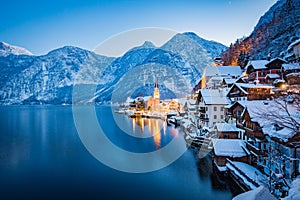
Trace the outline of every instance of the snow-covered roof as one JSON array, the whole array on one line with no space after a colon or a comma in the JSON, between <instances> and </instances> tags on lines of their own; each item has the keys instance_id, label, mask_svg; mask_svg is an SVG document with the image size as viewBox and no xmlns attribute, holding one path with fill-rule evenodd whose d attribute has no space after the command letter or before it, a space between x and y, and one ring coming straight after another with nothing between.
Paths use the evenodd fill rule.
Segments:
<instances>
[{"instance_id":1,"label":"snow-covered roof","mask_svg":"<svg viewBox=\"0 0 300 200\"><path fill-rule=\"evenodd\" d=\"M289 193L287 197L282 200L293 200L300 199L300 178L296 178L292 183L291 190L290 188Z\"/></svg>"},{"instance_id":2,"label":"snow-covered roof","mask_svg":"<svg viewBox=\"0 0 300 200\"><path fill-rule=\"evenodd\" d=\"M261 186L257 188L241 194L233 198L232 200L276 200L276 199L269 191L266 187L262 186Z\"/></svg>"},{"instance_id":3,"label":"snow-covered roof","mask_svg":"<svg viewBox=\"0 0 300 200\"><path fill-rule=\"evenodd\" d=\"M284 123L284 121L279 120L282 119L286 119L290 116L297 121L300 121L300 114L296 105L290 104L286 105L290 113L288 114L285 110L281 109L278 103L274 101L266 101L259 100L255 101L240 101L238 102L246 108L242 114L243 116L247 108L250 117L253 122L257 122L262 128L264 134L268 135L271 137L275 137L284 142L286 142L296 134L296 132L291 129L287 128L283 128L280 130L276 130L274 126L274 124L279 123ZM276 115L273 120L272 116L271 116L267 119L261 116L265 113L270 113Z\"/></svg>"},{"instance_id":4,"label":"snow-covered roof","mask_svg":"<svg viewBox=\"0 0 300 200\"><path fill-rule=\"evenodd\" d=\"M276 130L273 124L269 124L271 125L264 126L263 129L263 133L270 136L270 137L274 137L279 139L280 140L284 142L286 142L291 138L294 136L295 136L296 132L293 130L287 128L283 128L280 130Z\"/></svg>"},{"instance_id":5,"label":"snow-covered roof","mask_svg":"<svg viewBox=\"0 0 300 200\"><path fill-rule=\"evenodd\" d=\"M245 83L234 83L230 89L229 90L227 94L228 96L229 92L230 94L234 94L234 93L230 93L232 90L233 87L237 87L241 92L247 95L248 93L248 89L251 88L273 88L273 86L261 84Z\"/></svg>"},{"instance_id":6,"label":"snow-covered roof","mask_svg":"<svg viewBox=\"0 0 300 200\"><path fill-rule=\"evenodd\" d=\"M290 49L294 47L292 46L298 45L296 44L300 43L300 39L299 39L295 41L289 45L287 49L289 50Z\"/></svg>"},{"instance_id":7,"label":"snow-covered roof","mask_svg":"<svg viewBox=\"0 0 300 200\"><path fill-rule=\"evenodd\" d=\"M299 77L300 76L300 72L296 73L290 73L285 76L288 77L293 77L294 76Z\"/></svg>"},{"instance_id":8,"label":"snow-covered roof","mask_svg":"<svg viewBox=\"0 0 300 200\"><path fill-rule=\"evenodd\" d=\"M284 64L282 65L285 71L286 70L290 70L299 69L300 71L300 64L298 63L290 63L288 64Z\"/></svg>"},{"instance_id":9,"label":"snow-covered roof","mask_svg":"<svg viewBox=\"0 0 300 200\"><path fill-rule=\"evenodd\" d=\"M245 108L247 108L247 110L252 121L255 122L260 122L261 125L263 122L259 114L260 112L264 111L264 112L269 109L270 105L272 102L271 101L259 100L255 100L253 101L239 101L240 104ZM245 111L245 109L242 114L243 115Z\"/></svg>"},{"instance_id":10,"label":"snow-covered roof","mask_svg":"<svg viewBox=\"0 0 300 200\"><path fill-rule=\"evenodd\" d=\"M267 60L252 60L250 61L249 61L246 67L247 70L248 68L248 67L252 66L253 68L257 70L260 69L266 69L267 67L265 65L270 62Z\"/></svg>"},{"instance_id":11,"label":"snow-covered roof","mask_svg":"<svg viewBox=\"0 0 300 200\"><path fill-rule=\"evenodd\" d=\"M241 130L242 129L237 128L235 124L227 123L217 123L216 122L215 127L218 130L216 131L223 132L237 132Z\"/></svg>"},{"instance_id":12,"label":"snow-covered roof","mask_svg":"<svg viewBox=\"0 0 300 200\"><path fill-rule=\"evenodd\" d=\"M281 77L277 74L267 74L266 78L275 79L277 79Z\"/></svg>"},{"instance_id":13,"label":"snow-covered roof","mask_svg":"<svg viewBox=\"0 0 300 200\"><path fill-rule=\"evenodd\" d=\"M146 96L142 98L145 100L143 101L147 101L151 98L153 97L151 96Z\"/></svg>"},{"instance_id":14,"label":"snow-covered roof","mask_svg":"<svg viewBox=\"0 0 300 200\"><path fill-rule=\"evenodd\" d=\"M237 77L241 75L242 74L242 70L241 70L240 66L217 66L218 72L219 70L219 75L224 76L235 76Z\"/></svg>"},{"instance_id":15,"label":"snow-covered roof","mask_svg":"<svg viewBox=\"0 0 300 200\"><path fill-rule=\"evenodd\" d=\"M272 88L273 86L262 84L245 83L235 83L235 85L238 85L236 86L241 87L245 89L245 88L249 89L247 88Z\"/></svg>"},{"instance_id":16,"label":"snow-covered roof","mask_svg":"<svg viewBox=\"0 0 300 200\"><path fill-rule=\"evenodd\" d=\"M205 70L204 75L207 76L213 76L230 77L235 76L237 77L241 75L242 73L242 71L240 67L238 66L208 66L210 67L206 67Z\"/></svg>"},{"instance_id":17,"label":"snow-covered roof","mask_svg":"<svg viewBox=\"0 0 300 200\"><path fill-rule=\"evenodd\" d=\"M219 82L223 81L223 77L215 76L217 77L212 77L209 81L209 82L216 81L221 81Z\"/></svg>"},{"instance_id":18,"label":"snow-covered roof","mask_svg":"<svg viewBox=\"0 0 300 200\"><path fill-rule=\"evenodd\" d=\"M243 157L249 155L250 153L246 148L246 146L245 141L236 139L215 139L213 140L214 154L218 156L237 157Z\"/></svg>"},{"instance_id":19,"label":"snow-covered roof","mask_svg":"<svg viewBox=\"0 0 300 200\"><path fill-rule=\"evenodd\" d=\"M228 101L225 95L225 90L223 89L201 89L199 92L201 93L198 95L201 95L206 105L210 105L214 104L219 105L227 105L228 103Z\"/></svg>"},{"instance_id":20,"label":"snow-covered roof","mask_svg":"<svg viewBox=\"0 0 300 200\"><path fill-rule=\"evenodd\" d=\"M231 84L235 83L237 79L229 78L225 78L224 81L226 84Z\"/></svg>"},{"instance_id":21,"label":"snow-covered roof","mask_svg":"<svg viewBox=\"0 0 300 200\"><path fill-rule=\"evenodd\" d=\"M281 58L277 57L275 58L274 58L267 63L266 65L268 65L276 60L282 61L284 63L288 62L287 61Z\"/></svg>"}]
</instances>

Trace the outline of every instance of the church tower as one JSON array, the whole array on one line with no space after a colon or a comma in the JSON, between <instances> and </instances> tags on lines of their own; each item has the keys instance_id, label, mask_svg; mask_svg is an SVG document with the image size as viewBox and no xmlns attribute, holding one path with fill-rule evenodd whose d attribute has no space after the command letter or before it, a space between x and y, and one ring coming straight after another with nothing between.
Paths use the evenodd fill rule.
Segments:
<instances>
[{"instance_id":1,"label":"church tower","mask_svg":"<svg viewBox=\"0 0 300 200\"><path fill-rule=\"evenodd\" d=\"M156 99L160 99L160 94L158 86L158 80L156 75L156 82L154 92L154 98Z\"/></svg>"}]
</instances>

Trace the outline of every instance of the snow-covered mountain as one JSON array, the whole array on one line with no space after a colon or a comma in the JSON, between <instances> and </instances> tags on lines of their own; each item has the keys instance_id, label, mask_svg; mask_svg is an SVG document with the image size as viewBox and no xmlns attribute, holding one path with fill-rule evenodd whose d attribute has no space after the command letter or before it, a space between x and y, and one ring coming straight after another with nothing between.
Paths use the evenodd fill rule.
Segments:
<instances>
[{"instance_id":1,"label":"snow-covered mountain","mask_svg":"<svg viewBox=\"0 0 300 200\"><path fill-rule=\"evenodd\" d=\"M117 58L111 58L99 55L89 51L75 47L68 46L51 51L47 55L39 56L18 55L7 53L0 55L0 104L59 104L72 102L72 93L74 89L74 83L82 89L77 95L81 96L80 103L86 103L91 101L102 102L106 102L111 101L112 96L116 96L116 91L122 93L122 98L113 100L119 101L124 100L123 97L132 96L136 91L149 91L149 85L153 85L155 76L159 78L159 84L161 91L162 97L169 98L174 97L174 93L170 91L176 91L175 96L187 94L199 80L205 67L211 64L212 59L211 50L206 50L207 46L212 45L223 46L214 42L208 41L206 45L199 43L196 39L201 40L194 34L192 38L188 34L177 34L165 44L161 47L155 47L152 43L147 41L141 46L132 48L121 57ZM147 93L143 95L153 95Z\"/></svg>"},{"instance_id":2,"label":"snow-covered mountain","mask_svg":"<svg viewBox=\"0 0 300 200\"><path fill-rule=\"evenodd\" d=\"M89 51L74 47L65 47L51 51L46 55L37 57L33 56L22 56L10 55L6 57L0 57L0 84L1 88L0 93L0 99L3 104L39 104L41 103L52 104L71 103L72 99L72 89L75 78L79 84L97 84L100 80L101 75L105 67L115 59L97 55ZM77 77L77 72L80 70L86 71L86 73L80 73L81 77Z\"/></svg>"},{"instance_id":3,"label":"snow-covered mountain","mask_svg":"<svg viewBox=\"0 0 300 200\"><path fill-rule=\"evenodd\" d=\"M194 33L192 32L185 32L187 33L183 33L183 35L187 36L196 41L199 45L203 47L212 58L219 57L221 56L222 52L224 52L227 48L226 46L217 42L210 40L206 40L200 37Z\"/></svg>"},{"instance_id":4,"label":"snow-covered mountain","mask_svg":"<svg viewBox=\"0 0 300 200\"><path fill-rule=\"evenodd\" d=\"M253 31L249 36L239 40L229 48L227 50L223 55L223 59L226 65L237 63L238 57L240 53L245 52L249 54L252 59L266 59L270 53L272 58L276 57L280 57L284 58L286 55L286 51L289 45L298 39L300 39L300 0L278 0L259 20Z\"/></svg>"},{"instance_id":5,"label":"snow-covered mountain","mask_svg":"<svg viewBox=\"0 0 300 200\"><path fill-rule=\"evenodd\" d=\"M8 44L3 42L0 42L0 56L4 56L5 57L12 54L15 55L33 55L33 54L24 48L11 45Z\"/></svg>"}]
</instances>

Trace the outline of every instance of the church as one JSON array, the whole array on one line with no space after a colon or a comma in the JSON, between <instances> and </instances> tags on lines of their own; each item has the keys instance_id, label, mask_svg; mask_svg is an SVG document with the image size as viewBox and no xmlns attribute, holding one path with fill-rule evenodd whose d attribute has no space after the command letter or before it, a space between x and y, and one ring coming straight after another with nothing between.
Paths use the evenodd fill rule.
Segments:
<instances>
[{"instance_id":1,"label":"church","mask_svg":"<svg viewBox=\"0 0 300 200\"><path fill-rule=\"evenodd\" d=\"M160 92L158 86L158 79L156 75L156 78L154 92L153 97L150 97L147 104L147 110L151 112L159 112L161 111L160 100Z\"/></svg>"}]
</instances>

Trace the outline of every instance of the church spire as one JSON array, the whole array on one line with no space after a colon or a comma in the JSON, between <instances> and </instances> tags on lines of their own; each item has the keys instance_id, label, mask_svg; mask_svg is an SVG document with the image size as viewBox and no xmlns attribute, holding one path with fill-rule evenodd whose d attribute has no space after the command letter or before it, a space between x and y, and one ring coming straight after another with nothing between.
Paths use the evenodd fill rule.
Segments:
<instances>
[{"instance_id":1,"label":"church spire","mask_svg":"<svg viewBox=\"0 0 300 200\"><path fill-rule=\"evenodd\" d=\"M160 93L158 87L158 79L156 75L156 80L154 92L154 98L156 99L160 99Z\"/></svg>"}]
</instances>

